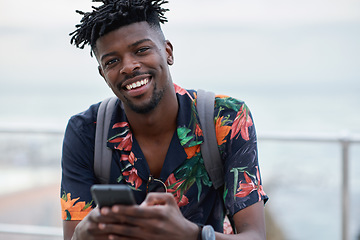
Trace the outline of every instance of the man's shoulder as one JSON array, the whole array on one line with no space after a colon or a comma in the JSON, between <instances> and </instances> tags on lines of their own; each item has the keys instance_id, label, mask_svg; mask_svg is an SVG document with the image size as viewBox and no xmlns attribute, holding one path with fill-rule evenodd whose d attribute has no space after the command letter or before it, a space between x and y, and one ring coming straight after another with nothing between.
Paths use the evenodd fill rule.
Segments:
<instances>
[{"instance_id":1,"label":"man's shoulder","mask_svg":"<svg viewBox=\"0 0 360 240\"><path fill-rule=\"evenodd\" d=\"M245 102L236 98L230 96L224 95L216 95L215 98L215 109L232 111L230 110L232 110L236 112L240 110L243 106L246 106Z\"/></svg>"},{"instance_id":2,"label":"man's shoulder","mask_svg":"<svg viewBox=\"0 0 360 240\"><path fill-rule=\"evenodd\" d=\"M73 126L78 129L81 129L86 126L95 124L96 122L98 109L101 102L97 102L99 103L92 104L88 109L72 116L70 119L68 124Z\"/></svg>"}]
</instances>

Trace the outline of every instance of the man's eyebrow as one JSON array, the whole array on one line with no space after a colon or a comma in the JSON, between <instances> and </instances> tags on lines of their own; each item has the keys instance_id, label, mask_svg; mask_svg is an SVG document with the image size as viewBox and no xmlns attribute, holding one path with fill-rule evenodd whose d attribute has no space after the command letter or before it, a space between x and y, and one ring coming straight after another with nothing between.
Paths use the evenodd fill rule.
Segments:
<instances>
[{"instance_id":1,"label":"man's eyebrow","mask_svg":"<svg viewBox=\"0 0 360 240\"><path fill-rule=\"evenodd\" d=\"M142 39L133 43L128 46L129 47L135 47L145 42L149 42L148 41L152 42L152 40L147 38L146 39ZM112 52L105 54L101 57L101 61L105 58L109 56L116 55L116 54L115 50L114 52Z\"/></svg>"},{"instance_id":2,"label":"man's eyebrow","mask_svg":"<svg viewBox=\"0 0 360 240\"><path fill-rule=\"evenodd\" d=\"M136 41L136 42L129 45L129 47L134 47L148 41L153 41L151 39L145 38L147 39L142 39L138 41Z\"/></svg>"},{"instance_id":3,"label":"man's eyebrow","mask_svg":"<svg viewBox=\"0 0 360 240\"><path fill-rule=\"evenodd\" d=\"M100 60L102 61L107 57L114 55L116 55L116 52L109 52L111 53L104 54L101 58Z\"/></svg>"}]
</instances>

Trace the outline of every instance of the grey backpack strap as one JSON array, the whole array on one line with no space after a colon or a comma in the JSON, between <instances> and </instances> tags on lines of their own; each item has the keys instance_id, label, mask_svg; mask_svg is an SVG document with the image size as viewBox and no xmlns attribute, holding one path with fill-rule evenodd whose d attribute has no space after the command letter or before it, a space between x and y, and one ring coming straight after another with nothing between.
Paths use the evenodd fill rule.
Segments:
<instances>
[{"instance_id":1,"label":"grey backpack strap","mask_svg":"<svg viewBox=\"0 0 360 240\"><path fill-rule=\"evenodd\" d=\"M224 174L223 165L219 151L217 143L215 127L214 120L214 108L215 94L211 92L206 91L199 89L197 92L197 109L204 137L204 142L201 146L201 152L204 160L204 164L206 169L215 188L216 189L224 185Z\"/></svg>"},{"instance_id":2,"label":"grey backpack strap","mask_svg":"<svg viewBox=\"0 0 360 240\"><path fill-rule=\"evenodd\" d=\"M95 175L102 184L109 182L111 162L112 156L112 150L106 147L109 127L113 113L115 108L115 104L117 100L117 97L112 97L102 101L99 107L97 116L96 131L95 135L94 158L94 171Z\"/></svg>"}]
</instances>

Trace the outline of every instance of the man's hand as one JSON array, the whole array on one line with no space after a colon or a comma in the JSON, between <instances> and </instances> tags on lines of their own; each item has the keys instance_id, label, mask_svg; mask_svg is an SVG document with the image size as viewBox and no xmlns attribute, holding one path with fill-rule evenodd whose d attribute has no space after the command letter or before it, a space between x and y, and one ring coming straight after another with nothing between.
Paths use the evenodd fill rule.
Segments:
<instances>
[{"instance_id":1,"label":"man's hand","mask_svg":"<svg viewBox=\"0 0 360 240\"><path fill-rule=\"evenodd\" d=\"M166 240L171 239L178 240L183 239L196 240L199 229L197 225L184 218L178 207L174 198L171 194L159 193L150 193L145 200L140 206L131 206L117 205L110 208L101 208L101 214L104 219L113 219L110 221L99 223L99 229L104 233L109 234L109 239L149 239Z\"/></svg>"},{"instance_id":2,"label":"man's hand","mask_svg":"<svg viewBox=\"0 0 360 240\"><path fill-rule=\"evenodd\" d=\"M102 232L98 227L98 220L97 220L100 215L99 210L98 208L94 208L82 221L63 221L63 228L64 240L68 240L72 239L74 240L89 239L89 240L96 239L108 239L107 235Z\"/></svg>"}]
</instances>

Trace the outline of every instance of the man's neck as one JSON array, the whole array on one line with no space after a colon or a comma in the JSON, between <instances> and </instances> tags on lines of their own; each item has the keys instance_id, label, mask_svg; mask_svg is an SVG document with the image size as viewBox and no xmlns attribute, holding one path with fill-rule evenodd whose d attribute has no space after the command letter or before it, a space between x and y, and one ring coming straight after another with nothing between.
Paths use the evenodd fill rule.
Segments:
<instances>
[{"instance_id":1,"label":"man's neck","mask_svg":"<svg viewBox=\"0 0 360 240\"><path fill-rule=\"evenodd\" d=\"M170 94L163 98L157 107L150 112L145 114L136 113L125 107L125 112L126 114L133 133L135 137L155 138L160 137L164 134L172 133L176 130L176 126L178 110L178 103L177 98L175 92L171 92Z\"/></svg>"}]
</instances>

